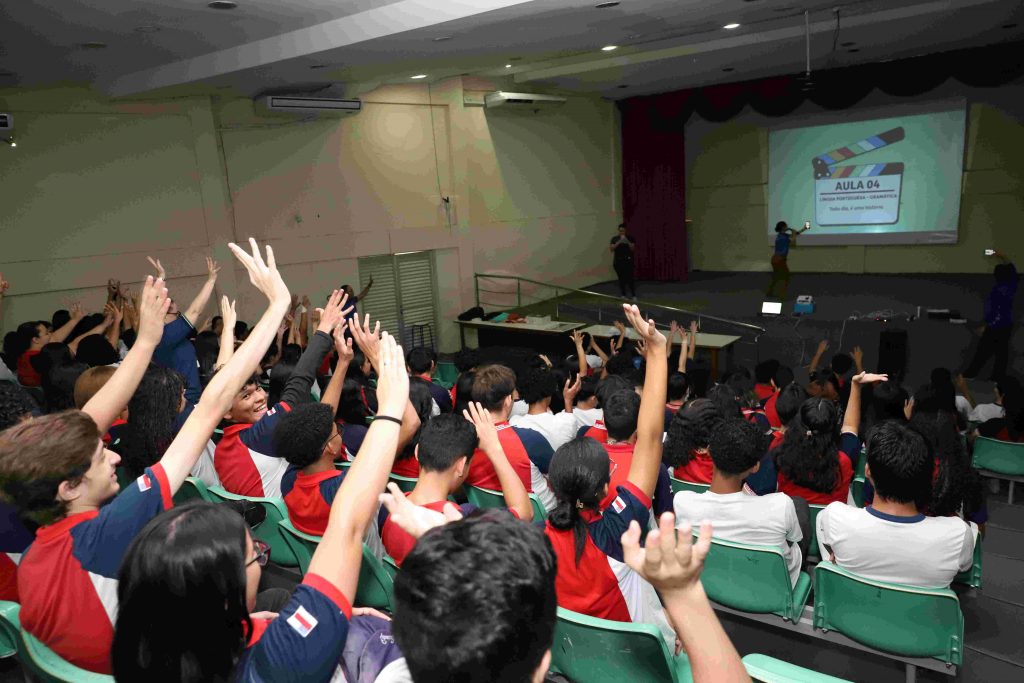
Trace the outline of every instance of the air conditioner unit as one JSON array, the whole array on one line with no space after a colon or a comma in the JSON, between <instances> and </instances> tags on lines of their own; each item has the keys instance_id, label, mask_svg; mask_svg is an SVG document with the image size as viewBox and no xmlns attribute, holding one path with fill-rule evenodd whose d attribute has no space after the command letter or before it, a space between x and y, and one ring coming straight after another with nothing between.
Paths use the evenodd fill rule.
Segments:
<instances>
[{"instance_id":1,"label":"air conditioner unit","mask_svg":"<svg viewBox=\"0 0 1024 683\"><path fill-rule=\"evenodd\" d=\"M484 101L485 109L504 108L512 109L519 108L534 110L563 105L566 101L565 97L531 93L518 93L501 91L486 94Z\"/></svg>"},{"instance_id":2,"label":"air conditioner unit","mask_svg":"<svg viewBox=\"0 0 1024 683\"><path fill-rule=\"evenodd\" d=\"M284 96L275 95L262 98L262 105L269 112L329 115L347 115L359 113L361 109L361 100L351 99L321 98L298 96Z\"/></svg>"},{"instance_id":3,"label":"air conditioner unit","mask_svg":"<svg viewBox=\"0 0 1024 683\"><path fill-rule=\"evenodd\" d=\"M8 131L13 130L13 115L6 113L0 113L0 131Z\"/></svg>"}]
</instances>

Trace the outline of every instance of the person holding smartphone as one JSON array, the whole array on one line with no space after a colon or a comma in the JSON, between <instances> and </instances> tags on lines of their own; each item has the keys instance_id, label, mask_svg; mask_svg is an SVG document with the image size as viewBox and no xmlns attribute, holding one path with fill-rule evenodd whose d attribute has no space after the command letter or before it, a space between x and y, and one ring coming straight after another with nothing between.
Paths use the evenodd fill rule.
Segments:
<instances>
[{"instance_id":1,"label":"person holding smartphone","mask_svg":"<svg viewBox=\"0 0 1024 683\"><path fill-rule=\"evenodd\" d=\"M994 284L984 303L984 325L978 330L981 336L970 364L962 373L966 379L974 379L990 357L994 357L991 376L992 381L999 381L1006 375L1009 362L1010 342L1014 326L1013 315L1014 300L1018 288L1019 277L1016 267L1008 257L998 250L986 249L985 256L998 259L999 263L993 269Z\"/></svg>"},{"instance_id":2,"label":"person holding smartphone","mask_svg":"<svg viewBox=\"0 0 1024 683\"><path fill-rule=\"evenodd\" d=\"M636 301L636 293L634 267L634 259L636 243L627 233L625 224L619 224L618 229L618 234L611 238L608 249L614 254L613 266L617 275L622 298L627 298L627 289L632 300Z\"/></svg>"},{"instance_id":3,"label":"person holding smartphone","mask_svg":"<svg viewBox=\"0 0 1024 683\"><path fill-rule=\"evenodd\" d=\"M771 261L773 275L766 294L766 298L784 301L791 277L787 263L787 259L790 248L796 245L796 237L810 228L810 222L806 221L803 228L799 230L790 229L786 221L779 221L775 227L776 236L774 250Z\"/></svg>"}]
</instances>

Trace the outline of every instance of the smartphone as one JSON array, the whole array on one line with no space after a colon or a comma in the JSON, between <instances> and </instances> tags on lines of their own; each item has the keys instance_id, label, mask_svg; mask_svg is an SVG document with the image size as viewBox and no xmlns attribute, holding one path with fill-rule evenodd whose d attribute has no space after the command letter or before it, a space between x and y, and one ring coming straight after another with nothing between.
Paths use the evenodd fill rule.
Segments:
<instances>
[{"instance_id":1,"label":"smartphone","mask_svg":"<svg viewBox=\"0 0 1024 683\"><path fill-rule=\"evenodd\" d=\"M805 221L804 226L804 228L805 230L810 228L811 226L810 221Z\"/></svg>"},{"instance_id":2,"label":"smartphone","mask_svg":"<svg viewBox=\"0 0 1024 683\"><path fill-rule=\"evenodd\" d=\"M996 252L992 249L985 249L984 252L985 256L993 256Z\"/></svg>"}]
</instances>

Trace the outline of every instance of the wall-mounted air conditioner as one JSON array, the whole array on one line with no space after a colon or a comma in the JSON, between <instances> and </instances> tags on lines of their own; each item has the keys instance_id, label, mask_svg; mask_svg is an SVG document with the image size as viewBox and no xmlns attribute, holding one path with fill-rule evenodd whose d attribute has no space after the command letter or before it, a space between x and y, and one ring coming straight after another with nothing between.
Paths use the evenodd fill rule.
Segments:
<instances>
[{"instance_id":1,"label":"wall-mounted air conditioner","mask_svg":"<svg viewBox=\"0 0 1024 683\"><path fill-rule=\"evenodd\" d=\"M338 116L356 114L361 110L361 100L351 99L321 98L298 96L287 96L273 95L261 98L260 102L265 110L278 113L314 114L321 115L334 115Z\"/></svg>"},{"instance_id":2,"label":"wall-mounted air conditioner","mask_svg":"<svg viewBox=\"0 0 1024 683\"><path fill-rule=\"evenodd\" d=\"M486 109L504 108L509 109L523 108L535 111L565 104L566 98L558 96L530 93L519 93L503 91L497 91L485 95L484 104Z\"/></svg>"}]
</instances>

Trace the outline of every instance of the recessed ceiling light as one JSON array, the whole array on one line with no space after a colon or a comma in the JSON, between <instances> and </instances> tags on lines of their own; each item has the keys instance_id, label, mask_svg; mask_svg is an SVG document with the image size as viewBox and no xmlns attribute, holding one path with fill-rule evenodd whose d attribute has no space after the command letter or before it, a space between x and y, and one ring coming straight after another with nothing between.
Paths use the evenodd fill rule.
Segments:
<instances>
[{"instance_id":1,"label":"recessed ceiling light","mask_svg":"<svg viewBox=\"0 0 1024 683\"><path fill-rule=\"evenodd\" d=\"M82 49L96 50L97 49L104 49L108 47L107 43L98 41L88 41L79 44L78 47Z\"/></svg>"},{"instance_id":2,"label":"recessed ceiling light","mask_svg":"<svg viewBox=\"0 0 1024 683\"><path fill-rule=\"evenodd\" d=\"M440 36L433 39L433 42L441 42L448 41L452 39L452 36Z\"/></svg>"},{"instance_id":3,"label":"recessed ceiling light","mask_svg":"<svg viewBox=\"0 0 1024 683\"><path fill-rule=\"evenodd\" d=\"M208 3L208 8L219 10L232 10L237 8L238 3L233 0L214 0Z\"/></svg>"},{"instance_id":4,"label":"recessed ceiling light","mask_svg":"<svg viewBox=\"0 0 1024 683\"><path fill-rule=\"evenodd\" d=\"M410 77L410 78L415 80L427 78L427 74L417 74L419 75L414 75Z\"/></svg>"},{"instance_id":5,"label":"recessed ceiling light","mask_svg":"<svg viewBox=\"0 0 1024 683\"><path fill-rule=\"evenodd\" d=\"M143 25L135 28L134 32L138 33L149 34L158 32L162 29L160 26L152 25Z\"/></svg>"},{"instance_id":6,"label":"recessed ceiling light","mask_svg":"<svg viewBox=\"0 0 1024 683\"><path fill-rule=\"evenodd\" d=\"M732 30L740 27L740 23L730 23L725 25L721 28L728 30Z\"/></svg>"},{"instance_id":7,"label":"recessed ceiling light","mask_svg":"<svg viewBox=\"0 0 1024 683\"><path fill-rule=\"evenodd\" d=\"M601 2L594 7L598 9L603 9L612 8L617 6L621 3L617 1L613 1L609 2Z\"/></svg>"},{"instance_id":8,"label":"recessed ceiling light","mask_svg":"<svg viewBox=\"0 0 1024 683\"><path fill-rule=\"evenodd\" d=\"M601 48L602 51L609 52L618 49L618 45L608 45Z\"/></svg>"},{"instance_id":9,"label":"recessed ceiling light","mask_svg":"<svg viewBox=\"0 0 1024 683\"><path fill-rule=\"evenodd\" d=\"M512 68L513 65L510 62L509 64L505 64L505 68L508 69L508 68Z\"/></svg>"}]
</instances>

